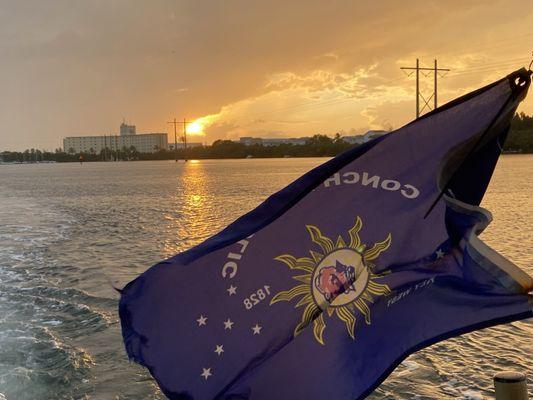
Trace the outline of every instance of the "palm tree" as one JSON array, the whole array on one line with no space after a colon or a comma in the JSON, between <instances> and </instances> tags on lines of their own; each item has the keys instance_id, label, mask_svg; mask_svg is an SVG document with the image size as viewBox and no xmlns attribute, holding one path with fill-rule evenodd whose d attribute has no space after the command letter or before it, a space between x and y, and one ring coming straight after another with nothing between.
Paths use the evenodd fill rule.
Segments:
<instances>
[{"instance_id":1,"label":"palm tree","mask_svg":"<svg viewBox=\"0 0 533 400\"><path fill-rule=\"evenodd\" d=\"M134 159L138 158L138 154L139 154L135 146L131 145L129 149L130 152L133 159Z\"/></svg>"}]
</instances>

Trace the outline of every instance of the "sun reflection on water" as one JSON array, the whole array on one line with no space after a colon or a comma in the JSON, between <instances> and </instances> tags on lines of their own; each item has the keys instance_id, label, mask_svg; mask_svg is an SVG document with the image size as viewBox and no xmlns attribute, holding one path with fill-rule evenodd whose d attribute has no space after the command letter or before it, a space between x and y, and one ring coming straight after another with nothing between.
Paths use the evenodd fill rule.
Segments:
<instances>
[{"instance_id":1,"label":"sun reflection on water","mask_svg":"<svg viewBox=\"0 0 533 400\"><path fill-rule=\"evenodd\" d=\"M167 222L164 249L166 255L170 257L197 244L209 236L212 232L213 208L211 199L213 191L209 189L213 178L206 174L205 164L196 159L179 165L174 182L174 194L171 200L172 204L166 217Z\"/></svg>"}]
</instances>

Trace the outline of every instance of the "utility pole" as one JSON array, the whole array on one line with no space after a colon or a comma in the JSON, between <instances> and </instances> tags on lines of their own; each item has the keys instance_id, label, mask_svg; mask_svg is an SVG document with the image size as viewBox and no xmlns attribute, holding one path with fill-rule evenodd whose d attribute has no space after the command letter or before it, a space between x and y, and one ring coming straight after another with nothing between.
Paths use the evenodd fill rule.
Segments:
<instances>
[{"instance_id":1,"label":"utility pole","mask_svg":"<svg viewBox=\"0 0 533 400\"><path fill-rule=\"evenodd\" d=\"M417 57L416 62L416 118L418 118L420 114L419 97L420 90L419 89L419 79L420 71L419 64L419 60Z\"/></svg>"},{"instance_id":2,"label":"utility pole","mask_svg":"<svg viewBox=\"0 0 533 400\"><path fill-rule=\"evenodd\" d=\"M405 74L410 77L416 71L416 118L419 118L422 112L427 108L431 110L430 102L433 97L433 109L436 109L438 107L437 98L438 91L437 90L437 79L440 71L441 72L445 73L451 70L438 67L436 58L434 61L434 68L426 68L420 67L419 59L416 59L416 67L401 67L400 69L404 71L413 71ZM434 89L433 93L427 100L423 95L420 90L420 75L421 71L430 71L426 76L426 72L422 72L423 75L427 77L429 74L433 73L434 77ZM420 109L420 97L425 102L424 106ZM442 78L445 75L441 75Z\"/></svg>"},{"instance_id":3,"label":"utility pole","mask_svg":"<svg viewBox=\"0 0 533 400\"><path fill-rule=\"evenodd\" d=\"M178 160L177 155L177 132L176 128L177 122L176 118L174 118L173 121L166 122L174 125L174 132L175 144L174 148L175 158L175 162L179 161Z\"/></svg>"},{"instance_id":4,"label":"utility pole","mask_svg":"<svg viewBox=\"0 0 533 400\"><path fill-rule=\"evenodd\" d=\"M182 121L177 121L174 117L173 121L169 121L166 123L171 124L175 125L174 126L175 147L174 145L175 153L175 159L176 163L178 161L177 154L177 124L183 124L183 135L182 140L184 144L184 161L187 162L187 124L193 123L185 119L181 122Z\"/></svg>"},{"instance_id":5,"label":"utility pole","mask_svg":"<svg viewBox=\"0 0 533 400\"><path fill-rule=\"evenodd\" d=\"M184 150L184 157L186 163L187 161L187 130L186 128L188 123L184 117L183 124L183 128L184 136L183 134Z\"/></svg>"},{"instance_id":6,"label":"utility pole","mask_svg":"<svg viewBox=\"0 0 533 400\"><path fill-rule=\"evenodd\" d=\"M437 107L437 78L438 70L437 63L437 59L435 59L434 62L434 109L438 108Z\"/></svg>"}]
</instances>

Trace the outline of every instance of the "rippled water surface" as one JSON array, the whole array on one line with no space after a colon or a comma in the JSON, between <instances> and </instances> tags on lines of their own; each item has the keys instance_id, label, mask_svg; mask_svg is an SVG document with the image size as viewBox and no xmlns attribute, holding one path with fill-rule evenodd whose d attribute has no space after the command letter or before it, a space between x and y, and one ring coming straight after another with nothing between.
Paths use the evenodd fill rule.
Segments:
<instances>
[{"instance_id":1,"label":"rippled water surface","mask_svg":"<svg viewBox=\"0 0 533 400\"><path fill-rule=\"evenodd\" d=\"M0 400L55 399L163 399L151 377L144 369L128 361L123 349L117 312L117 295L110 284L121 286L158 261L202 241L311 168L326 160L322 159L269 159L253 160L202 161L189 163L155 162L18 165L0 165ZM533 321L529 320L486 329L438 344L407 358L373 395L371 399L492 399L492 375L498 371L511 368L531 373ZM494 214L494 220L482 238L532 275L533 271L533 155L502 156L483 204Z\"/></svg>"}]
</instances>

